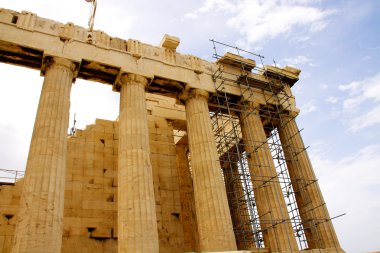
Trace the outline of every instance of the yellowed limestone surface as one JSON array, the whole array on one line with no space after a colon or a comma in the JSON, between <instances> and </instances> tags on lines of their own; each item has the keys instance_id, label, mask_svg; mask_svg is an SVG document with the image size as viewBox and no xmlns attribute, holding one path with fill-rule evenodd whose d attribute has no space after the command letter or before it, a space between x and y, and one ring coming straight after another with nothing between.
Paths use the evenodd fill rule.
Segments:
<instances>
[{"instance_id":1,"label":"yellowed limestone surface","mask_svg":"<svg viewBox=\"0 0 380 253\"><path fill-rule=\"evenodd\" d=\"M247 104L248 110L240 115L243 139L245 146L245 150L248 154L248 160L257 207L260 218L260 223L263 230L263 234L265 245L272 251L291 251L298 250L298 248L293 232L285 202L277 176L274 163L270 151L265 133L258 110L250 103Z\"/></svg>"},{"instance_id":2,"label":"yellowed limestone surface","mask_svg":"<svg viewBox=\"0 0 380 253\"><path fill-rule=\"evenodd\" d=\"M152 167L150 161L149 139L148 130L147 112L145 94L145 87L149 81L145 78L137 75L123 75L121 79L120 102L119 130L118 195L118 233L119 237L118 252L122 253L137 252L147 252L158 253L159 248L156 218L155 202Z\"/></svg>"},{"instance_id":3,"label":"yellowed limestone surface","mask_svg":"<svg viewBox=\"0 0 380 253\"><path fill-rule=\"evenodd\" d=\"M295 121L289 116L284 122L279 133L280 139L284 148L289 174L291 178L295 192L301 218L305 221L304 227L308 243L310 249L329 248L341 248L338 240L327 209L315 175L307 153L303 152L305 149L299 130ZM317 222L319 221L326 221L324 222Z\"/></svg>"},{"instance_id":4,"label":"yellowed limestone surface","mask_svg":"<svg viewBox=\"0 0 380 253\"><path fill-rule=\"evenodd\" d=\"M0 61L39 70L45 77L29 152L25 178L14 184L0 184L0 253L87 253L143 253L220 252L234 252L238 249L249 249L253 252L298 252L299 250L267 138L273 130L278 129L296 199L309 249L313 252L342 252L296 124L293 120L276 125L281 117L298 113L291 87L299 80L300 70L289 66L282 68L267 65L257 70L255 61L228 52L216 62L210 62L191 55L181 54L176 51L180 41L176 36L165 35L158 47L132 39L125 40L112 37L102 31L92 31L92 41L88 40L88 30L70 23L64 24L39 17L33 13L0 9ZM79 130L71 137L67 136L71 86L76 77L112 85L113 90L120 93L120 114L117 122L98 120L84 130ZM221 162L222 158L231 154L228 150L243 143L248 159L247 173L252 180L243 185L238 175L243 170L238 166L227 170ZM234 139L222 144L216 141L214 118L219 115L236 118L234 123L217 120L216 124L224 124L224 133L239 130ZM247 222L257 222L261 230L250 232L249 226L243 225ZM239 196L243 212L232 203L234 194ZM242 244L242 227L253 241ZM247 213L247 207L256 204L258 214ZM247 185L252 185L254 194L247 198ZM219 103L219 99L226 99L226 104ZM264 243L255 241L263 236ZM268 123L273 127L264 131Z\"/></svg>"},{"instance_id":5,"label":"yellowed limestone surface","mask_svg":"<svg viewBox=\"0 0 380 253\"><path fill-rule=\"evenodd\" d=\"M231 215L233 224L235 230L242 231L238 234L235 234L237 245L237 250L250 250L256 248L254 236L254 231L252 225L250 221L250 216L246 201L244 201L245 196L244 187L242 183L239 179L240 178L238 170L238 162L234 158L231 163L226 162L223 167L223 171L226 184L227 196L230 208Z\"/></svg>"},{"instance_id":6,"label":"yellowed limestone surface","mask_svg":"<svg viewBox=\"0 0 380 253\"><path fill-rule=\"evenodd\" d=\"M66 146L67 141L66 132L68 127L71 85L74 79L74 75L75 65L68 60L57 58L52 58L47 64L45 71L45 78L42 90L27 162L24 184L20 202L20 208L16 228L12 253L22 253L26 252L35 253L55 253L59 252L61 248L62 232L62 223L64 203L64 191L66 171L66 155L67 151Z\"/></svg>"},{"instance_id":7,"label":"yellowed limestone surface","mask_svg":"<svg viewBox=\"0 0 380 253\"><path fill-rule=\"evenodd\" d=\"M208 92L199 90L193 90L187 99L186 104L187 128L191 158L193 177L194 194L197 218L199 237L200 251L207 252L227 250L236 250L236 244L227 198L222 172L218 157L214 135L212 131L207 101L208 97Z\"/></svg>"},{"instance_id":8,"label":"yellowed limestone surface","mask_svg":"<svg viewBox=\"0 0 380 253\"><path fill-rule=\"evenodd\" d=\"M183 224L184 242L184 252L199 252L199 244L197 223L194 197L194 193L193 182L189 166L187 136L184 136L176 145L176 152L177 164L179 179L180 198L181 204L181 219Z\"/></svg>"},{"instance_id":9,"label":"yellowed limestone surface","mask_svg":"<svg viewBox=\"0 0 380 253\"><path fill-rule=\"evenodd\" d=\"M117 240L118 236L117 215L118 185L117 174L119 131L119 122L115 122L97 119L95 125L90 125L84 130L77 130L76 134L68 139L67 158L67 169L65 185L65 205L63 218L62 253L117 253ZM175 253L183 252L184 243L182 223L180 215L181 211L175 148L172 123L159 115L171 111L159 97L150 95L148 99L148 108L152 109L153 113L147 117L147 122L149 131L150 159L152 166L159 249L160 253ZM22 185L24 180L20 180L14 185L0 185L0 212L1 216L0 237L0 253L10 253L11 246L16 224ZM153 110L157 107L161 107L159 111ZM8 221L4 216L9 217Z\"/></svg>"}]
</instances>

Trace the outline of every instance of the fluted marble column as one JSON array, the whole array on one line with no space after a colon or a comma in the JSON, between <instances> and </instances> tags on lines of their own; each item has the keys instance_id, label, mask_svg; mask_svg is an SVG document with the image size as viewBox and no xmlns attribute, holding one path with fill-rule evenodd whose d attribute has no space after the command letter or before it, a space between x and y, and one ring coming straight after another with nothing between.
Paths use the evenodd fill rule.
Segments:
<instances>
[{"instance_id":1,"label":"fluted marble column","mask_svg":"<svg viewBox=\"0 0 380 253\"><path fill-rule=\"evenodd\" d=\"M296 123L293 117L289 116L282 120L283 124L279 128L279 134L293 188L295 192L296 199L300 214L304 227L309 249L326 248L335 248L340 249L340 245L334 229L314 172Z\"/></svg>"},{"instance_id":2,"label":"fluted marble column","mask_svg":"<svg viewBox=\"0 0 380 253\"><path fill-rule=\"evenodd\" d=\"M189 92L189 96L186 100L187 134L188 133L190 151L193 176L194 193L199 236L200 250L204 252L223 251L236 250L236 244L227 200L226 191L223 180L220 163L218 160L215 139L212 129L208 106L208 92L201 90L195 89Z\"/></svg>"},{"instance_id":3,"label":"fluted marble column","mask_svg":"<svg viewBox=\"0 0 380 253\"><path fill-rule=\"evenodd\" d=\"M298 250L298 248L293 232L285 202L277 175L273 159L271 154L262 122L259 114L258 105L249 102L245 102L248 110L240 114L240 122L242 130L242 134L248 159L248 163L251 175L255 198L260 219L260 223L263 233L265 247L275 252L280 251L291 251Z\"/></svg>"},{"instance_id":4,"label":"fluted marble column","mask_svg":"<svg viewBox=\"0 0 380 253\"><path fill-rule=\"evenodd\" d=\"M227 196L230 208L234 229L236 231L235 234L237 245L238 250L249 250L256 249L255 239L254 234L253 227L250 221L251 219L249 212L246 198L241 179L241 176L238 170L238 158L230 157L230 161L226 161L222 167L223 167L224 176L227 190Z\"/></svg>"},{"instance_id":5,"label":"fluted marble column","mask_svg":"<svg viewBox=\"0 0 380 253\"><path fill-rule=\"evenodd\" d=\"M141 76L133 74L130 74L121 76L120 81L121 86L120 95L119 138L118 179L118 253L158 253L159 250L155 200L153 182L152 168L150 160L149 135L145 94L145 87L147 83L147 79Z\"/></svg>"},{"instance_id":6,"label":"fluted marble column","mask_svg":"<svg viewBox=\"0 0 380 253\"><path fill-rule=\"evenodd\" d=\"M32 137L26 168L23 190L21 197L18 221L16 228L12 253L60 253L61 251L63 225L62 225L64 202L64 190L66 170L67 134L69 116L70 98L70 93L74 77L75 64L68 60L60 58L47 58L45 68L45 77L42 89Z\"/></svg>"},{"instance_id":7,"label":"fluted marble column","mask_svg":"<svg viewBox=\"0 0 380 253\"><path fill-rule=\"evenodd\" d=\"M199 252L199 247L198 234L195 209L194 194L193 184L188 164L187 150L187 146L182 144L177 143L176 148L176 156L178 172L179 180L179 185L181 205L181 219L183 227L184 237L184 252Z\"/></svg>"}]
</instances>

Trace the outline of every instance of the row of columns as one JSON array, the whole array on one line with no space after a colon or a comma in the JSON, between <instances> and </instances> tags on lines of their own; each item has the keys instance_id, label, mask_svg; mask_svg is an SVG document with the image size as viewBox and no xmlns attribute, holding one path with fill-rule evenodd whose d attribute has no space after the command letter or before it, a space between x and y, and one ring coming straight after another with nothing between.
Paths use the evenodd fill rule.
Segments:
<instances>
[{"instance_id":1,"label":"row of columns","mask_svg":"<svg viewBox=\"0 0 380 253\"><path fill-rule=\"evenodd\" d=\"M18 223L16 229L12 253L57 253L61 251L64 190L66 170L66 148L71 86L75 79L76 65L68 60L59 58L49 58L45 70L45 77L37 113L26 169ZM120 95L118 181L118 253L143 252L159 253L159 249L152 169L150 161L149 138L145 92L148 81L145 77L134 74L125 74L119 77ZM201 252L233 251L237 249L224 181L208 110L208 92L197 89L189 90L185 101L188 139L192 160L192 190L190 183L190 175L185 173L180 183L188 186L188 190L183 197L194 200L194 205L188 206L190 217L197 226L189 244L198 245ZM296 251L297 247L280 187L259 114L255 112L240 115L244 142L249 156L249 165L252 175L263 175L263 178L255 178L253 182L259 215L265 222L260 223L264 231L265 245L272 251ZM296 195L300 206L301 217L307 222L312 220L312 214L321 219L326 219L326 209L318 186L315 182L306 193ZM310 224L310 248L339 246L331 222L327 221L316 224ZM288 163L289 171L292 178L305 178L309 180L316 180L307 155L297 156L299 163ZM291 139L298 130L295 125L289 124L281 134L284 145L288 147L286 156L304 147L300 137ZM323 241L323 245L312 245L316 237ZM296 190L304 186L295 181L294 186ZM180 150L184 159L184 150ZM257 147L264 144L264 148Z\"/></svg>"},{"instance_id":2,"label":"row of columns","mask_svg":"<svg viewBox=\"0 0 380 253\"><path fill-rule=\"evenodd\" d=\"M56 253L61 251L62 235L63 226L64 190L66 171L67 133L69 117L70 97L70 92L75 76L74 76L76 65L68 60L57 58L48 58L45 62L45 76L39 103L27 162L22 194L20 201L18 220L15 233L12 253L24 253L28 252L35 253Z\"/></svg>"},{"instance_id":3,"label":"row of columns","mask_svg":"<svg viewBox=\"0 0 380 253\"><path fill-rule=\"evenodd\" d=\"M293 233L293 232L285 202L280 185L272 156L262 122L259 113L258 106L246 101L246 106L247 110L243 111L240 115L241 130L246 152L248 153L248 165L252 179L252 183L259 216L261 220L260 224L263 231L263 237L265 246L276 252L286 251L290 252L299 250Z\"/></svg>"},{"instance_id":4,"label":"row of columns","mask_svg":"<svg viewBox=\"0 0 380 253\"><path fill-rule=\"evenodd\" d=\"M201 251L205 252L232 251L237 249L228 203L224 182L216 146L215 138L211 126L211 121L208 106L208 92L201 90L192 90L185 102L187 126L187 132L189 140L189 146L191 154L191 163L193 175L193 182L195 202L196 214L198 224L199 242Z\"/></svg>"},{"instance_id":5,"label":"row of columns","mask_svg":"<svg viewBox=\"0 0 380 253\"><path fill-rule=\"evenodd\" d=\"M310 249L321 248L335 248L340 249L340 245L333 226L325 203L310 161L296 123L294 119L295 115L289 115L282 120L282 125L279 132L280 139L283 148L289 174L292 181L293 189L295 193L296 200L303 225L308 245Z\"/></svg>"},{"instance_id":6,"label":"row of columns","mask_svg":"<svg viewBox=\"0 0 380 253\"><path fill-rule=\"evenodd\" d=\"M250 208L247 201L247 190L243 188L248 186L246 185L243 186L243 182L241 180L241 174L238 169L240 157L237 155L232 155L228 154L227 157L223 157L222 167L225 180L227 194L233 226L234 227L237 246L238 249L256 249L256 243L254 230L252 222L252 217L250 212ZM230 153L236 152L233 147Z\"/></svg>"}]
</instances>

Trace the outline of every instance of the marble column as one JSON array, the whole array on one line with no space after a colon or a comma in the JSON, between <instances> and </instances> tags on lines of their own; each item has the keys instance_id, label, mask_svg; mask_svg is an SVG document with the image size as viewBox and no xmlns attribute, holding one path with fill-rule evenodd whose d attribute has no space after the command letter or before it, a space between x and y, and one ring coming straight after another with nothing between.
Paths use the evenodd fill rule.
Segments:
<instances>
[{"instance_id":1,"label":"marble column","mask_svg":"<svg viewBox=\"0 0 380 253\"><path fill-rule=\"evenodd\" d=\"M321 192L315 175L298 128L296 123L293 117L289 116L282 119L283 124L278 127L280 139L284 152L288 169L300 214L302 220L309 249L326 248L335 248L340 249L340 246Z\"/></svg>"},{"instance_id":2,"label":"marble column","mask_svg":"<svg viewBox=\"0 0 380 253\"><path fill-rule=\"evenodd\" d=\"M259 113L258 105L245 101L247 110L240 114L240 122L242 130L242 134L249 165L257 208L260 219L260 224L263 231L263 236L265 247L275 252L284 251L293 251L298 250L298 248L290 221L290 219L277 175L274 162L271 154L262 122Z\"/></svg>"},{"instance_id":3,"label":"marble column","mask_svg":"<svg viewBox=\"0 0 380 253\"><path fill-rule=\"evenodd\" d=\"M200 251L204 252L227 251L236 250L236 245L229 208L228 205L226 191L223 180L220 163L218 157L214 135L212 129L208 106L208 92L201 90L195 89L190 91L185 103L187 122L187 129L191 158L193 177L194 193L199 236Z\"/></svg>"},{"instance_id":4,"label":"marble column","mask_svg":"<svg viewBox=\"0 0 380 253\"><path fill-rule=\"evenodd\" d=\"M238 157L232 155L228 158L224 158L225 161L222 167L223 169L226 187L227 189L227 196L231 213L235 234L237 245L238 250L249 250L256 249L255 238L250 216L245 192L244 192L242 179L241 174L238 169Z\"/></svg>"},{"instance_id":5,"label":"marble column","mask_svg":"<svg viewBox=\"0 0 380 253\"><path fill-rule=\"evenodd\" d=\"M45 76L37 112L26 168L23 189L20 201L20 206L16 228L12 253L61 253L61 248L62 240L64 200L64 191L66 171L67 133L69 117L70 99L70 95L72 84L74 80L75 64L68 60L60 58L49 58L45 58L44 72Z\"/></svg>"},{"instance_id":6,"label":"marble column","mask_svg":"<svg viewBox=\"0 0 380 253\"><path fill-rule=\"evenodd\" d=\"M145 94L145 86L149 83L147 79L141 76L133 74L125 74L120 77L120 104L119 127L119 146L118 169L118 253L158 253L159 249L155 200L152 169L150 159L150 154L148 124Z\"/></svg>"},{"instance_id":7,"label":"marble column","mask_svg":"<svg viewBox=\"0 0 380 253\"><path fill-rule=\"evenodd\" d=\"M189 167L189 163L187 153L188 146L181 144L177 143L176 148L176 158L178 171L179 181L180 198L181 204L181 219L183 228L184 238L184 252L199 252L199 246L197 225L195 207L194 196L194 192L192 179Z\"/></svg>"}]
</instances>

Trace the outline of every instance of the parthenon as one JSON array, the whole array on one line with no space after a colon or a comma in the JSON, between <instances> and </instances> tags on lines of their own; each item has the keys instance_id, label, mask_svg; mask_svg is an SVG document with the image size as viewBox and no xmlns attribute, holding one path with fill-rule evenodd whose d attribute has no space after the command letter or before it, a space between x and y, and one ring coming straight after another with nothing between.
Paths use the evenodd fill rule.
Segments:
<instances>
[{"instance_id":1,"label":"parthenon","mask_svg":"<svg viewBox=\"0 0 380 253\"><path fill-rule=\"evenodd\" d=\"M299 112L291 89L299 79L300 70L290 66L280 67L263 64L261 56L213 40L215 62L210 62L194 56L177 53L179 38L165 34L159 46L148 45L136 40L115 38L102 31L91 31L71 23L64 24L40 17L33 13L0 9L0 61L37 70L44 78L24 177L10 183L0 182L0 253L118 253L249 252L302 252L339 253L344 252L340 245L295 119ZM120 114L115 121L96 119L94 124L68 135L71 87L77 78L100 82L120 94ZM230 48L230 52L218 50L218 46Z\"/></svg>"}]
</instances>

